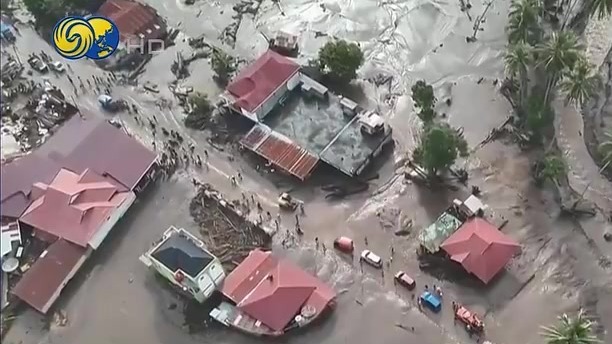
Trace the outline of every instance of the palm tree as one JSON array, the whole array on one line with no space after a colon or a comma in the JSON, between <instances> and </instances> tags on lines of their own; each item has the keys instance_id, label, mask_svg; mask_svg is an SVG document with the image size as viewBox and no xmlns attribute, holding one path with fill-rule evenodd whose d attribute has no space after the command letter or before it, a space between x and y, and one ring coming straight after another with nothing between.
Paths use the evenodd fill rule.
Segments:
<instances>
[{"instance_id":1,"label":"palm tree","mask_svg":"<svg viewBox=\"0 0 612 344\"><path fill-rule=\"evenodd\" d=\"M592 333L592 322L586 318L583 310L580 310L578 314L575 318L570 318L566 313L558 317L559 321L558 325L547 327L543 327L543 335L546 339L548 344L586 344L599 343L599 340Z\"/></svg>"},{"instance_id":2,"label":"palm tree","mask_svg":"<svg viewBox=\"0 0 612 344\"><path fill-rule=\"evenodd\" d=\"M507 29L510 43L514 43L522 41L532 43L534 36L537 32L537 25L539 21L539 13L541 9L540 2L539 0L516 0L512 2L509 15L509 23Z\"/></svg>"},{"instance_id":3,"label":"palm tree","mask_svg":"<svg viewBox=\"0 0 612 344\"><path fill-rule=\"evenodd\" d=\"M551 36L548 40L537 47L538 59L540 64L544 66L547 76L546 90L544 96L544 102L548 103L548 97L552 88L556 85L560 75L565 71L572 70L574 66L581 56L581 48L574 33L570 31L563 31L559 32L553 32Z\"/></svg>"},{"instance_id":4,"label":"palm tree","mask_svg":"<svg viewBox=\"0 0 612 344\"><path fill-rule=\"evenodd\" d=\"M519 85L519 108L524 110L524 104L527 98L528 84L528 67L531 61L531 47L526 42L521 41L508 47L504 60L505 60L506 71L510 76L515 77L518 73Z\"/></svg>"},{"instance_id":5,"label":"palm tree","mask_svg":"<svg viewBox=\"0 0 612 344\"><path fill-rule=\"evenodd\" d=\"M602 163L604 164L600 171L604 170L612 164L612 132L608 132L610 133L606 133L607 140L599 144L598 149L600 153L603 157Z\"/></svg>"},{"instance_id":6,"label":"palm tree","mask_svg":"<svg viewBox=\"0 0 612 344\"><path fill-rule=\"evenodd\" d=\"M560 87L567 93L566 102L568 103L573 101L577 105L581 105L592 96L597 86L598 78L593 72L592 66L590 64L585 58L581 58L577 62L573 69L565 76Z\"/></svg>"},{"instance_id":7,"label":"palm tree","mask_svg":"<svg viewBox=\"0 0 612 344\"><path fill-rule=\"evenodd\" d=\"M593 16L597 13L598 18L601 19L605 18L606 16L610 16L612 13L612 0L590 0L590 15Z\"/></svg>"},{"instance_id":8,"label":"palm tree","mask_svg":"<svg viewBox=\"0 0 612 344\"><path fill-rule=\"evenodd\" d=\"M558 180L566 173L566 166L565 162L561 156L551 154L545 157L543 161L541 169L538 176L541 181L545 181L547 180L553 182L554 184L558 184Z\"/></svg>"}]
</instances>

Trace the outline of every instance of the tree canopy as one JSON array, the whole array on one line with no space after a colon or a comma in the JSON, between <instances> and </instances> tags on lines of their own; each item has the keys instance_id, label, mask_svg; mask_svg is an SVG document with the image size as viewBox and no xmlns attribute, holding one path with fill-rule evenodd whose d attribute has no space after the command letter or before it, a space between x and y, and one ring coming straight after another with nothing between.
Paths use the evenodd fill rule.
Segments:
<instances>
[{"instance_id":1,"label":"tree canopy","mask_svg":"<svg viewBox=\"0 0 612 344\"><path fill-rule=\"evenodd\" d=\"M234 60L231 56L216 48L211 55L211 66L215 74L215 80L222 86L226 85L230 79L231 75L235 71Z\"/></svg>"},{"instance_id":2,"label":"tree canopy","mask_svg":"<svg viewBox=\"0 0 612 344\"><path fill-rule=\"evenodd\" d=\"M569 317L566 313L558 317L558 323L552 326L543 327L543 334L548 344L591 344L600 342L592 332L592 322L588 319L586 317L583 310L580 310L576 317Z\"/></svg>"},{"instance_id":3,"label":"tree canopy","mask_svg":"<svg viewBox=\"0 0 612 344\"><path fill-rule=\"evenodd\" d=\"M328 42L319 50L317 63L321 71L338 81L347 83L356 78L356 72L363 63L364 59L363 53L358 45L354 43L349 43L343 40L334 40Z\"/></svg>"},{"instance_id":4,"label":"tree canopy","mask_svg":"<svg viewBox=\"0 0 612 344\"><path fill-rule=\"evenodd\" d=\"M433 86L427 84L424 80L419 80L411 87L412 93L412 98L415 104L415 106L419 108L418 116L426 125L432 122L436 115L434 109L435 103L437 100L434 94Z\"/></svg>"},{"instance_id":5,"label":"tree canopy","mask_svg":"<svg viewBox=\"0 0 612 344\"><path fill-rule=\"evenodd\" d=\"M427 170L430 176L435 176L440 171L446 169L452 165L458 156L468 156L467 142L456 130L445 123L433 123L426 127L421 137L421 141L419 147L414 151L413 156L414 160Z\"/></svg>"},{"instance_id":6,"label":"tree canopy","mask_svg":"<svg viewBox=\"0 0 612 344\"><path fill-rule=\"evenodd\" d=\"M541 167L537 175L540 181L548 181L552 182L556 184L561 177L565 175L566 171L566 166L565 162L562 157L554 154L548 154L542 162Z\"/></svg>"},{"instance_id":7,"label":"tree canopy","mask_svg":"<svg viewBox=\"0 0 612 344\"><path fill-rule=\"evenodd\" d=\"M210 103L206 94L198 92L190 96L188 100L191 107L191 111L189 112L185 119L185 126L194 129L200 130L205 129L209 122L210 118L213 108Z\"/></svg>"}]
</instances>

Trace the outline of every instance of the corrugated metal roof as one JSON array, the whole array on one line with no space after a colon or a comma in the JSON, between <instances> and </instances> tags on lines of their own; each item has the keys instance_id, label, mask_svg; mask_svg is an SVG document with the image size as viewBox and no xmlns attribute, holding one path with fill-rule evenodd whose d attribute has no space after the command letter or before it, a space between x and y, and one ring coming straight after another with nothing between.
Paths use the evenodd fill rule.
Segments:
<instances>
[{"instance_id":1,"label":"corrugated metal roof","mask_svg":"<svg viewBox=\"0 0 612 344\"><path fill-rule=\"evenodd\" d=\"M13 289L12 293L31 306L42 313L46 313L59 296L61 291L69 280L73 277L89 255L89 250L70 243L64 240L60 239L51 245L47 249L23 276Z\"/></svg>"},{"instance_id":2,"label":"corrugated metal roof","mask_svg":"<svg viewBox=\"0 0 612 344\"><path fill-rule=\"evenodd\" d=\"M271 130L268 126L257 124L241 139L241 144L245 147L268 160L275 165L293 175L301 180L305 180L315 168L319 160L317 156L299 146L291 140L281 134Z\"/></svg>"},{"instance_id":3,"label":"corrugated metal roof","mask_svg":"<svg viewBox=\"0 0 612 344\"><path fill-rule=\"evenodd\" d=\"M429 252L436 253L440 248L440 244L457 230L461 225L461 221L449 213L444 212L435 222L423 230L419 235L419 240L422 246L424 246Z\"/></svg>"},{"instance_id":4,"label":"corrugated metal roof","mask_svg":"<svg viewBox=\"0 0 612 344\"><path fill-rule=\"evenodd\" d=\"M83 119L78 116L75 116L68 121L38 149L37 153L46 155L60 163L65 167L79 174L88 168L103 176L110 176L126 188L132 190L155 161L156 154L128 135L101 119Z\"/></svg>"},{"instance_id":5,"label":"corrugated metal roof","mask_svg":"<svg viewBox=\"0 0 612 344\"><path fill-rule=\"evenodd\" d=\"M509 260L519 251L520 247L513 239L503 233L487 221L478 217L469 220L465 223L452 235L445 240L441 247L454 260L461 264L469 272L473 274L486 284L502 270Z\"/></svg>"},{"instance_id":6,"label":"corrugated metal roof","mask_svg":"<svg viewBox=\"0 0 612 344\"><path fill-rule=\"evenodd\" d=\"M83 119L78 116L74 116L68 121L40 147L32 153L1 166L1 212L2 216L18 218L33 201L30 195L33 184L37 182L48 184L57 174L61 168L66 168L76 173L81 173L88 168L105 177L111 177L113 183L122 191L133 189L156 160L156 154L137 141L103 120L99 119Z\"/></svg>"},{"instance_id":7,"label":"corrugated metal roof","mask_svg":"<svg viewBox=\"0 0 612 344\"><path fill-rule=\"evenodd\" d=\"M300 70L300 66L296 63L281 55L269 50L254 62L239 73L227 87L228 92L237 98L236 104L240 107L252 113L281 86Z\"/></svg>"},{"instance_id":8,"label":"corrugated metal roof","mask_svg":"<svg viewBox=\"0 0 612 344\"><path fill-rule=\"evenodd\" d=\"M328 286L313 276L286 260L279 260L270 253L256 249L252 251L238 267L227 276L222 289L222 293L235 302L242 311L276 331L282 331L305 304L315 309L315 315L320 314L331 301L336 297L336 293Z\"/></svg>"},{"instance_id":9,"label":"corrugated metal roof","mask_svg":"<svg viewBox=\"0 0 612 344\"><path fill-rule=\"evenodd\" d=\"M98 13L114 22L119 30L122 41L125 41L128 37L140 34L145 35L144 39L159 38L165 33L165 25L154 9L148 6L135 1L117 0L108 0L99 8ZM156 29L154 25L158 25L161 29ZM136 44L140 42L130 42ZM150 34L147 30L151 30Z\"/></svg>"},{"instance_id":10,"label":"corrugated metal roof","mask_svg":"<svg viewBox=\"0 0 612 344\"><path fill-rule=\"evenodd\" d=\"M84 247L86 247L112 213L124 203L129 196L129 192L119 192L116 186L90 170L86 170L80 175L62 168L50 184L36 183L32 194L36 199L21 216L20 221L40 230Z\"/></svg>"}]
</instances>

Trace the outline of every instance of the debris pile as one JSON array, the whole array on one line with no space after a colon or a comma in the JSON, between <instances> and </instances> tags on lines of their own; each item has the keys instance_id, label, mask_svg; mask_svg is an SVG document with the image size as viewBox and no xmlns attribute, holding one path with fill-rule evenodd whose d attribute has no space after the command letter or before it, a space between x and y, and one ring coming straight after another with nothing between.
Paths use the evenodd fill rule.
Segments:
<instances>
[{"instance_id":1,"label":"debris pile","mask_svg":"<svg viewBox=\"0 0 612 344\"><path fill-rule=\"evenodd\" d=\"M265 233L263 229L247 220L241 211L234 204L223 199L221 195L208 184L199 185L199 190L190 203L190 213L195 222L199 225L202 240L213 254L219 258L227 271L233 270L248 254L252 250L256 248L269 248L271 237Z\"/></svg>"},{"instance_id":2,"label":"debris pile","mask_svg":"<svg viewBox=\"0 0 612 344\"><path fill-rule=\"evenodd\" d=\"M56 126L61 124L79 111L75 106L67 102L62 92L58 89L46 82L44 89L41 84L33 86L33 89L25 86L28 89L23 89L24 93L32 93L29 98L25 106L21 109L3 108L2 124L3 130L6 134L11 134L21 147L22 151L28 151L42 144L48 135L49 131Z\"/></svg>"}]
</instances>

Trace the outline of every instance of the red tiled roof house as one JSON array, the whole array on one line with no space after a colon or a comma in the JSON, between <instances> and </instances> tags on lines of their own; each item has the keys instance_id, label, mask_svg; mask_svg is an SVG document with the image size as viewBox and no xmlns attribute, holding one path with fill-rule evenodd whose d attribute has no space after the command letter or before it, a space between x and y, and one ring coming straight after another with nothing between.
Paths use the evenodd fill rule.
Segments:
<instances>
[{"instance_id":1,"label":"red tiled roof house","mask_svg":"<svg viewBox=\"0 0 612 344\"><path fill-rule=\"evenodd\" d=\"M73 117L60 128L45 144L29 155L2 167L2 187L11 186L2 192L2 206L9 205L8 209L3 209L2 216L10 218L19 217L21 227L32 231L34 236L50 244L13 289L14 294L40 312L46 313L57 298L63 288L78 270L92 251L98 248L114 226L135 201L137 191L149 178L154 169L156 155L120 130L101 120Z\"/></svg>"},{"instance_id":2,"label":"red tiled roof house","mask_svg":"<svg viewBox=\"0 0 612 344\"><path fill-rule=\"evenodd\" d=\"M145 45L145 50L147 43L150 40L163 38L166 34L166 25L163 19L157 13L155 9L145 4L136 1L126 0L108 0L102 4L98 11L98 14L107 18L114 22L119 29L120 37L120 41L124 44L131 46L139 46L141 43Z\"/></svg>"},{"instance_id":3,"label":"red tiled roof house","mask_svg":"<svg viewBox=\"0 0 612 344\"><path fill-rule=\"evenodd\" d=\"M462 265L465 270L474 275L484 283L487 284L497 275L520 249L520 245L510 237L503 233L486 220L479 217L474 217L465 222L460 228L442 243L441 248L449 255L450 259Z\"/></svg>"},{"instance_id":4,"label":"red tiled roof house","mask_svg":"<svg viewBox=\"0 0 612 344\"><path fill-rule=\"evenodd\" d=\"M316 319L334 305L336 294L334 290L314 276L309 274L289 261L276 258L269 252L265 252L257 249L250 252L249 256L226 277L222 290L223 295L235 304L238 314L233 320L225 324L249 333L276 336L280 335L293 326L303 326L305 323L299 324L296 319L302 319L307 323Z\"/></svg>"},{"instance_id":5,"label":"red tiled roof house","mask_svg":"<svg viewBox=\"0 0 612 344\"><path fill-rule=\"evenodd\" d=\"M236 112L256 122L260 121L286 96L288 92L300 85L300 66L296 63L285 57L273 51L269 50L254 62L240 72L227 87L224 97L231 104L231 108Z\"/></svg>"}]
</instances>

